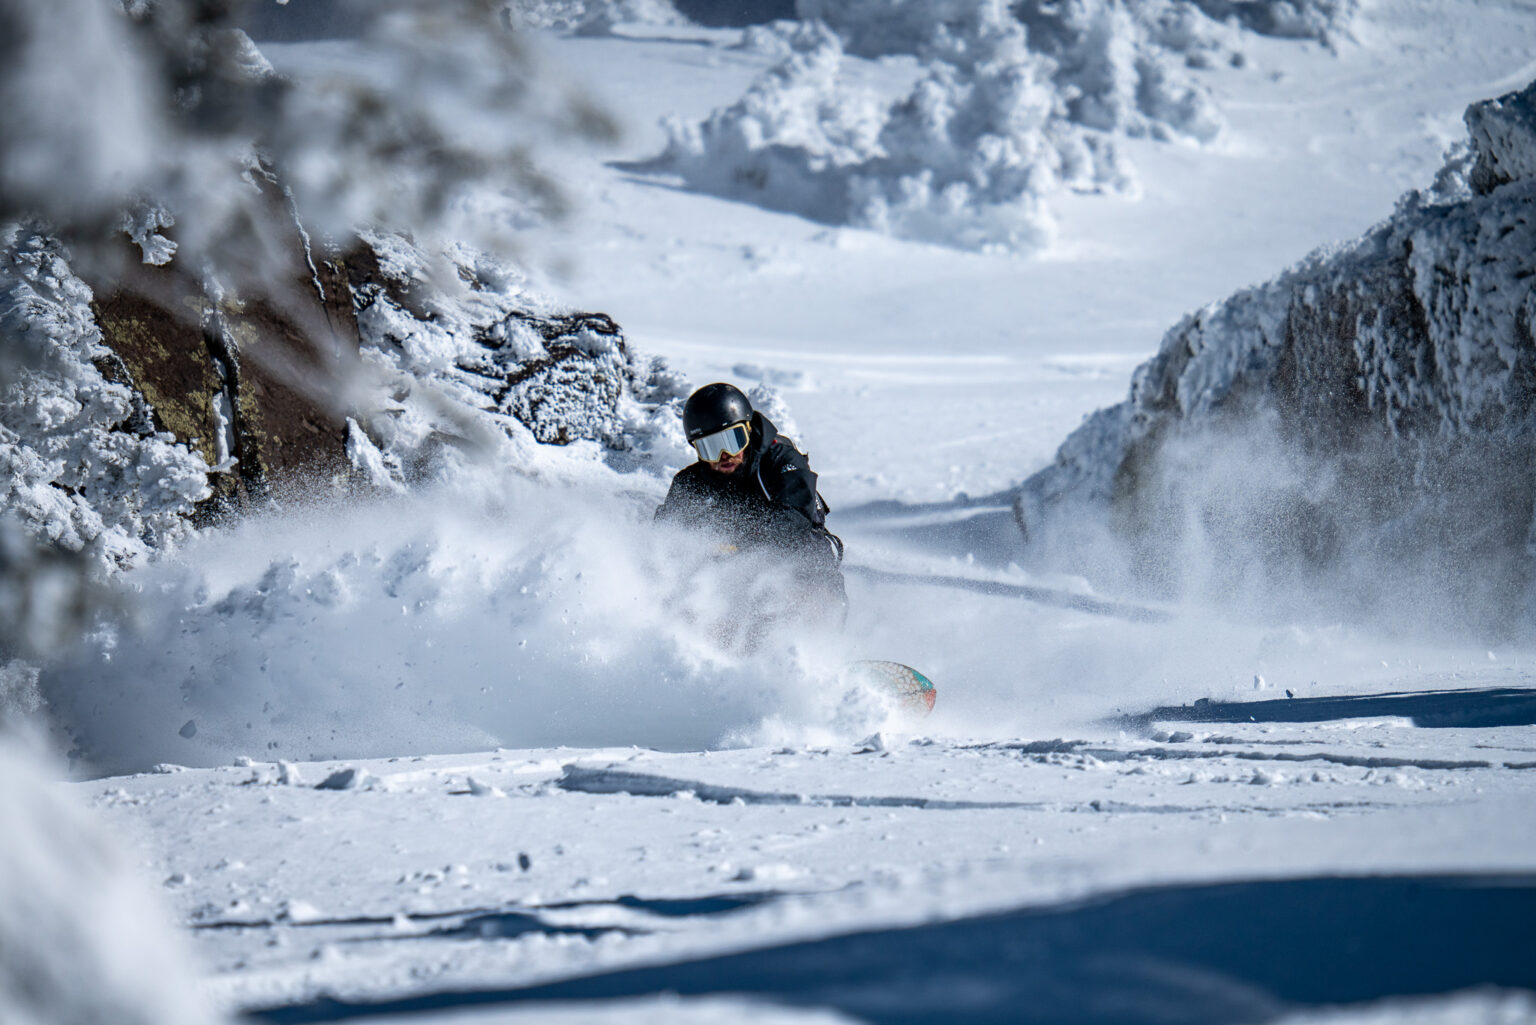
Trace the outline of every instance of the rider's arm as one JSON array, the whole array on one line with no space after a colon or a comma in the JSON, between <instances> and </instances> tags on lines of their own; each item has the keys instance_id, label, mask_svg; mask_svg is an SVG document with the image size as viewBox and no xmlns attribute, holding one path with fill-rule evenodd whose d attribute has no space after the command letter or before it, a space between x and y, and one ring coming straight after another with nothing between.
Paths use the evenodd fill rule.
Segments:
<instances>
[{"instance_id":1,"label":"rider's arm","mask_svg":"<svg viewBox=\"0 0 1536 1025\"><path fill-rule=\"evenodd\" d=\"M759 484L766 498L774 504L797 513L813 527L823 527L825 520L825 513L816 488L817 475L810 470L808 457L786 439L778 438L763 454L758 466Z\"/></svg>"},{"instance_id":2,"label":"rider's arm","mask_svg":"<svg viewBox=\"0 0 1536 1025\"><path fill-rule=\"evenodd\" d=\"M810 470L808 458L789 442L781 439L765 453L759 463L759 485L771 508L771 529L779 546L799 553L815 565L836 565L842 559L842 546L825 528L825 506L816 490L816 474Z\"/></svg>"}]
</instances>

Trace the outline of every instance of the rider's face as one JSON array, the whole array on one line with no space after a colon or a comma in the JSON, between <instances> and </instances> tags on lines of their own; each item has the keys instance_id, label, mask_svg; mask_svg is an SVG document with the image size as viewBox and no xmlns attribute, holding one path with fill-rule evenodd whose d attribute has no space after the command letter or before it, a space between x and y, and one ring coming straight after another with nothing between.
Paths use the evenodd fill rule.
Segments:
<instances>
[{"instance_id":1,"label":"rider's face","mask_svg":"<svg viewBox=\"0 0 1536 1025\"><path fill-rule=\"evenodd\" d=\"M724 474L731 474L743 464L744 460L745 450L734 454L725 453L716 461L705 464L715 471Z\"/></svg>"}]
</instances>

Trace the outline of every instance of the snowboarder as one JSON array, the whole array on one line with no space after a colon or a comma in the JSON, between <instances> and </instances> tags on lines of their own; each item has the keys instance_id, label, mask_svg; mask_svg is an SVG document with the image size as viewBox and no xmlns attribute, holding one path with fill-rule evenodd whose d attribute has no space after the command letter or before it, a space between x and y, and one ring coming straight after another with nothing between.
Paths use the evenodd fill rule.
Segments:
<instances>
[{"instance_id":1,"label":"snowboarder","mask_svg":"<svg viewBox=\"0 0 1536 1025\"><path fill-rule=\"evenodd\" d=\"M840 567L844 545L826 526L828 507L819 494L807 457L760 412L754 411L746 395L728 383L713 383L696 390L686 401L683 413L684 430L699 459L677 473L655 519L694 525L717 536L724 552L770 551L787 559L799 594L792 597L797 617L830 615L839 625L846 614L846 593Z\"/></svg>"}]
</instances>

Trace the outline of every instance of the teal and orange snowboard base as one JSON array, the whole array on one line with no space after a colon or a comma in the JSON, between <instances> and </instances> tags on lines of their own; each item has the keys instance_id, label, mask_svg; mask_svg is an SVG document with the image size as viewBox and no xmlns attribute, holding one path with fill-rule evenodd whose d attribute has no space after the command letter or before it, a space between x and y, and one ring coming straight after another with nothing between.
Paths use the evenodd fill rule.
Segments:
<instances>
[{"instance_id":1,"label":"teal and orange snowboard base","mask_svg":"<svg viewBox=\"0 0 1536 1025\"><path fill-rule=\"evenodd\" d=\"M861 660L846 664L838 676L843 685L862 685L873 691L893 698L902 711L919 716L927 716L932 710L936 700L936 689L928 678L913 668L896 662L880 660Z\"/></svg>"}]
</instances>

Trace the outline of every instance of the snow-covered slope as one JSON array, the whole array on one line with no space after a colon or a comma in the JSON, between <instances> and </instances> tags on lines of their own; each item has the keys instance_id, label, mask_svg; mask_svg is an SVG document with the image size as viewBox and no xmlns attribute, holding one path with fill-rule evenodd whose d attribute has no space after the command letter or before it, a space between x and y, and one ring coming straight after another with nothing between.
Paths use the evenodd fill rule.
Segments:
<instances>
[{"instance_id":1,"label":"snow-covered slope","mask_svg":"<svg viewBox=\"0 0 1536 1025\"><path fill-rule=\"evenodd\" d=\"M151 772L64 785L121 835L199 949L204 989L273 1023L388 1015L412 1022L1017 1020L1437 1022L1532 1020L1531 651L1512 644L1368 634L1349 622L1258 621L1107 600L1081 578L1042 578L1021 568L1005 490L1041 465L1083 413L1111 402L1179 313L1272 274L1319 242L1365 231L1409 183L1427 181L1465 103L1525 84L1536 26L1523 8L1494 0L1373 0L1337 48L1245 33L1246 66L1202 69L1228 120L1224 138L1199 147L1120 137L1140 172L1143 198L1058 194L1059 242L1035 259L930 246L725 201L585 155L557 166L582 215L521 234L525 253L570 255L574 277L543 282L566 309L611 313L631 354L660 352L693 379L774 383L850 543L850 622L842 637L777 636L756 655L727 650L753 567L699 566L685 544L645 525L665 477L614 473L629 457L593 439L556 447L512 436L499 395L470 370L506 365L533 337L503 320L510 294L471 258L439 282L425 244L381 287L372 368L410 393L358 418L353 450L378 473L367 501L284 505L204 534L122 580L126 609L42 677L88 760ZM641 161L666 145L657 115L704 121L783 57L740 48L741 32L652 24L538 41L636 127L616 157ZM931 718L902 724L826 670L851 657L896 657L931 672L941 695ZM356 51L342 44L271 49L275 68L349 71ZM907 93L918 70L910 59L847 58L847 74ZM580 340L605 368L618 348L594 320ZM638 438L663 402L616 420ZM661 430L650 453L659 467L683 450ZM412 477L418 455L446 473Z\"/></svg>"},{"instance_id":2,"label":"snow-covered slope","mask_svg":"<svg viewBox=\"0 0 1536 1025\"><path fill-rule=\"evenodd\" d=\"M1457 152L1431 189L1406 196L1393 216L1353 244L1321 250L1280 277L1192 314L1168 333L1156 358L1138 370L1127 403L1099 413L1065 442L1053 466L1025 482L1015 508L1026 533L1042 551L1055 550L1085 568L1084 545L1101 538L1119 550L1098 553L1097 572L1114 571L1157 588L1274 608L1297 600L1313 609L1327 593L1326 615L1352 612L1529 631L1536 486L1530 447L1536 434L1536 286L1536 177L1532 177L1536 85L1468 110L1473 145Z\"/></svg>"},{"instance_id":3,"label":"snow-covered slope","mask_svg":"<svg viewBox=\"0 0 1536 1025\"><path fill-rule=\"evenodd\" d=\"M1281 721L1250 723L1241 703L1202 713L1200 708L1163 708L1154 738L1020 740L964 745L886 734L862 742L668 754L638 749L532 749L445 757L303 764L257 762L95 781L74 788L108 822L146 838L142 851L194 939L218 1001L277 1024L391 1016L390 1021L529 1020L688 1020L773 1021L791 1009L863 1022L1246 1022L1333 1005L1336 1021L1532 1021L1531 994L1493 990L1536 986L1529 917L1533 912L1530 726L1490 726L1501 716L1529 723L1531 710L1470 689L1441 702L1443 712L1491 711L1482 729L1437 728L1430 697L1364 700L1356 720L1302 723L1327 708L1308 701L1255 703Z\"/></svg>"}]
</instances>

